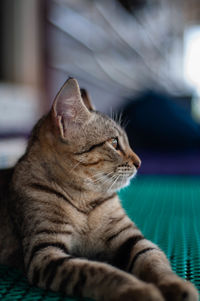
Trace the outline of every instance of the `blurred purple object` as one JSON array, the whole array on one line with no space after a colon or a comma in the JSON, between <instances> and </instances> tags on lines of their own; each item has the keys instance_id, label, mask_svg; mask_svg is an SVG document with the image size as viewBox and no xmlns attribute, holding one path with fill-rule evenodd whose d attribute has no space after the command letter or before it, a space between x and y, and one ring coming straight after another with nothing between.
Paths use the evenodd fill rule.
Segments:
<instances>
[{"instance_id":1,"label":"blurred purple object","mask_svg":"<svg viewBox=\"0 0 200 301\"><path fill-rule=\"evenodd\" d=\"M143 162L139 171L140 174L165 174L178 175L176 174L183 175L200 175L200 150L187 151L181 152L166 152L146 151L140 150L142 151L137 151L137 153Z\"/></svg>"}]
</instances>

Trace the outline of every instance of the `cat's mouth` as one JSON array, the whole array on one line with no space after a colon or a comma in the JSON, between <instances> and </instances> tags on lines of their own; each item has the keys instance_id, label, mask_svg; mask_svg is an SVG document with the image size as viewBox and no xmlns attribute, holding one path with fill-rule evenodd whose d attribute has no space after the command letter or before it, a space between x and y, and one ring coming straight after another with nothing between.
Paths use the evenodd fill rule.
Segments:
<instances>
[{"instance_id":1,"label":"cat's mouth","mask_svg":"<svg viewBox=\"0 0 200 301\"><path fill-rule=\"evenodd\" d=\"M120 174L119 181L118 179L117 183L119 186L117 187L117 191L118 190L129 185L131 180L131 179L135 177L137 173L137 170L133 172L123 173L125 174Z\"/></svg>"},{"instance_id":2,"label":"cat's mouth","mask_svg":"<svg viewBox=\"0 0 200 301\"><path fill-rule=\"evenodd\" d=\"M108 174L104 176L107 177L108 180L105 183L107 187L108 185L108 190L111 191L115 191L120 189L124 187L129 185L132 178L136 176L137 170L133 169L135 170L118 170L114 173Z\"/></svg>"},{"instance_id":3,"label":"cat's mouth","mask_svg":"<svg viewBox=\"0 0 200 301\"><path fill-rule=\"evenodd\" d=\"M134 168L127 168L127 166L118 166L116 169L109 172L101 172L97 173L93 179L93 184L95 184L96 188L98 187L102 190L110 192L114 192L124 187L129 185L132 178L136 175L137 171L137 169L133 167Z\"/></svg>"}]
</instances>

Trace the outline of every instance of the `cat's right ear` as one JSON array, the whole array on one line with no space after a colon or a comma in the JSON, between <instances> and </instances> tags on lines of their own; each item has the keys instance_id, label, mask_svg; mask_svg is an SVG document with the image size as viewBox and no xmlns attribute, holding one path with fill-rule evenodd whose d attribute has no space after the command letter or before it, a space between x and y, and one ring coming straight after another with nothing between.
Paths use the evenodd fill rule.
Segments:
<instances>
[{"instance_id":1,"label":"cat's right ear","mask_svg":"<svg viewBox=\"0 0 200 301\"><path fill-rule=\"evenodd\" d=\"M69 137L71 131L75 131L80 128L83 124L89 120L91 114L84 103L82 99L80 89L77 81L73 78L69 78L64 84L58 93L54 101L52 108L52 112L54 124L59 128L61 136L65 138Z\"/></svg>"},{"instance_id":2,"label":"cat's right ear","mask_svg":"<svg viewBox=\"0 0 200 301\"><path fill-rule=\"evenodd\" d=\"M95 109L93 105L89 95L87 91L88 90L86 90L82 88L81 90L80 88L81 93L81 97L82 97L84 103L88 109L88 110L92 111L96 110Z\"/></svg>"}]
</instances>

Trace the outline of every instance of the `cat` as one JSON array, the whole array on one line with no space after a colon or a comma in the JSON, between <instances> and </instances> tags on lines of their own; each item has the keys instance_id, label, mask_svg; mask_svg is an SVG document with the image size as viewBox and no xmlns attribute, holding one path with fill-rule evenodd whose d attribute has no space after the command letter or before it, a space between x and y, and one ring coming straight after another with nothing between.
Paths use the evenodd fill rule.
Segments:
<instances>
[{"instance_id":1,"label":"cat","mask_svg":"<svg viewBox=\"0 0 200 301\"><path fill-rule=\"evenodd\" d=\"M24 270L30 283L45 289L62 292L69 296L88 297L96 300L115 301L198 301L198 293L192 284L180 278L173 272L165 255L158 246L146 239L141 232L126 214L115 191L127 185L132 177L136 174L141 162L139 158L130 147L126 134L120 125L110 118L94 110L86 90L80 90L78 83L75 79L69 78L58 93L50 111L46 116L42 117L33 130L25 153L10 174L9 195L2 195L1 205L0 244L0 263L15 265Z\"/></svg>"}]
</instances>

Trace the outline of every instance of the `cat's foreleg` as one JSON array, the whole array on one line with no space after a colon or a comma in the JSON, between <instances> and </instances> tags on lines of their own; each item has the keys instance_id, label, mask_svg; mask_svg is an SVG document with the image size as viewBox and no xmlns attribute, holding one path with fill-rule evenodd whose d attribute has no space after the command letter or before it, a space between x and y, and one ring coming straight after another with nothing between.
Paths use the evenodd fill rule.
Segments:
<instances>
[{"instance_id":1,"label":"cat's foreleg","mask_svg":"<svg viewBox=\"0 0 200 301\"><path fill-rule=\"evenodd\" d=\"M114 264L119 267L134 275L142 280L147 282L154 283L161 291L163 295L167 301L198 301L198 294L196 290L193 285L189 282L185 281L179 277L173 272L169 263L164 253L160 249L157 245L146 239L144 237L138 229L133 225L132 228L127 226L127 230L125 231L119 230L119 234L117 237L117 234L113 235L113 244L115 244L116 254L114 258Z\"/></svg>"},{"instance_id":2,"label":"cat's foreleg","mask_svg":"<svg viewBox=\"0 0 200 301\"><path fill-rule=\"evenodd\" d=\"M62 292L68 295L86 297L92 298L96 300L113 301L164 301L164 300L159 291L154 285L145 283L130 275L129 274L107 264L74 257L66 254L65 251L61 250L59 244L54 246L46 244L37 248L37 252L27 260L27 274L29 281L33 284L45 289Z\"/></svg>"},{"instance_id":3,"label":"cat's foreleg","mask_svg":"<svg viewBox=\"0 0 200 301\"><path fill-rule=\"evenodd\" d=\"M179 277L173 272L169 263L165 255L156 245L149 241L144 239L139 242L136 245L131 255L131 262L129 267L129 271L144 281L151 282L157 285L160 289L167 300L172 301L177 301L181 300L188 301L198 301L198 294L193 285L189 282L185 281Z\"/></svg>"}]
</instances>

